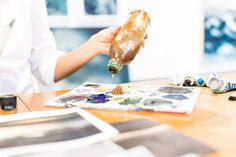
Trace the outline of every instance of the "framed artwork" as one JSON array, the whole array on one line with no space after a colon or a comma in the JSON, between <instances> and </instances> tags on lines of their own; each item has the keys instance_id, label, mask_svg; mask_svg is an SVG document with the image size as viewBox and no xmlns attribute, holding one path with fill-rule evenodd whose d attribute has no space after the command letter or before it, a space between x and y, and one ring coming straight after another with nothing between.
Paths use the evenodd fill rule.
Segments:
<instances>
[{"instance_id":1,"label":"framed artwork","mask_svg":"<svg viewBox=\"0 0 236 157\"><path fill-rule=\"evenodd\" d=\"M61 25L68 22L69 18L68 1L69 0L46 0L46 4L49 18L49 21L50 25Z\"/></svg>"},{"instance_id":2,"label":"framed artwork","mask_svg":"<svg viewBox=\"0 0 236 157\"><path fill-rule=\"evenodd\" d=\"M110 26L116 24L117 20L118 10L118 1L116 0L83 0L83 5L82 3L83 8L82 9L83 11L83 15L80 20L82 21L84 25L93 25L98 27L101 26L105 26L103 27Z\"/></svg>"},{"instance_id":3,"label":"framed artwork","mask_svg":"<svg viewBox=\"0 0 236 157\"><path fill-rule=\"evenodd\" d=\"M229 58L236 57L236 1L234 0L206 0L205 3L205 37L204 41L205 43L204 47L205 53L207 56L212 57Z\"/></svg>"},{"instance_id":4,"label":"framed artwork","mask_svg":"<svg viewBox=\"0 0 236 157\"><path fill-rule=\"evenodd\" d=\"M118 0L46 0L47 7L48 11L50 25L54 27L71 27L76 28L83 27L89 28L100 27L106 27L111 26L116 24L118 12Z\"/></svg>"}]
</instances>

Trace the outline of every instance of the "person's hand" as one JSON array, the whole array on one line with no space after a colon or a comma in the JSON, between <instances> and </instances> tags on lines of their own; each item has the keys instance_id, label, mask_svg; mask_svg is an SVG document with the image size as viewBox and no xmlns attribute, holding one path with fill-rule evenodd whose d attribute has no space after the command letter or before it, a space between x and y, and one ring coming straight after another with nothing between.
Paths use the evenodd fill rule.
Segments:
<instances>
[{"instance_id":1,"label":"person's hand","mask_svg":"<svg viewBox=\"0 0 236 157\"><path fill-rule=\"evenodd\" d=\"M97 54L104 54L108 55L110 47L111 47L111 43L119 31L121 27L119 26L115 26L117 27L110 27L102 30L95 34L88 40L87 44L89 44L89 45L94 52L97 52Z\"/></svg>"},{"instance_id":2,"label":"person's hand","mask_svg":"<svg viewBox=\"0 0 236 157\"><path fill-rule=\"evenodd\" d=\"M113 40L119 31L121 27L119 26L115 26L117 27L111 27L104 29L99 32L95 34L89 39L87 43L93 52L96 52L97 56L99 54L104 54L108 55L109 54L109 50L111 46L111 44ZM146 35L144 40L143 40L141 44L141 48L143 48L145 44L145 39L149 38L148 37L148 35Z\"/></svg>"}]
</instances>

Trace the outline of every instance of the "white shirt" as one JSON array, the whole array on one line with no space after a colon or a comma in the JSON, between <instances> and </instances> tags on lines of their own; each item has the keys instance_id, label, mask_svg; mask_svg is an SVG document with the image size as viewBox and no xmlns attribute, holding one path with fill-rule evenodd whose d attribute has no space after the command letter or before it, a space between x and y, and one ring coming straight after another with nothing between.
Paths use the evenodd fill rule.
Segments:
<instances>
[{"instance_id":1,"label":"white shirt","mask_svg":"<svg viewBox=\"0 0 236 157\"><path fill-rule=\"evenodd\" d=\"M8 37L5 37L6 40L4 46L2 46L2 52L0 52L0 94L15 93L17 94L22 93L30 93L34 92L37 88L35 84L34 77L35 77L40 81L47 85L54 84L54 78L55 68L58 58L64 53L57 51L55 41L53 36L48 26L47 14L45 2L44 0L0 0L0 35L2 29L4 32L4 28L9 27L9 24L14 20L13 24Z\"/></svg>"}]
</instances>

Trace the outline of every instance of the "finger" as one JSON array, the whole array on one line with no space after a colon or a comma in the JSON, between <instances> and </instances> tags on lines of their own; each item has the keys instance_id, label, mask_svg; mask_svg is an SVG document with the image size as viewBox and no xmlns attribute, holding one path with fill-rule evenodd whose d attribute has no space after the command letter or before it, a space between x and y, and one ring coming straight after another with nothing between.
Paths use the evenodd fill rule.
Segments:
<instances>
[{"instance_id":1,"label":"finger","mask_svg":"<svg viewBox=\"0 0 236 157\"><path fill-rule=\"evenodd\" d=\"M142 40L141 45L141 46L139 47L144 48L145 44L144 40L143 42Z\"/></svg>"},{"instance_id":2,"label":"finger","mask_svg":"<svg viewBox=\"0 0 236 157\"><path fill-rule=\"evenodd\" d=\"M105 29L101 30L101 32L108 33L112 35L116 35L119 31L121 27L122 26L111 26L113 27L109 27Z\"/></svg>"},{"instance_id":3,"label":"finger","mask_svg":"<svg viewBox=\"0 0 236 157\"><path fill-rule=\"evenodd\" d=\"M148 39L148 34L146 34L144 39Z\"/></svg>"},{"instance_id":4,"label":"finger","mask_svg":"<svg viewBox=\"0 0 236 157\"><path fill-rule=\"evenodd\" d=\"M103 42L111 42L115 37L119 31L121 27L119 26L113 26L115 27L111 27L101 30L99 33L99 40Z\"/></svg>"}]
</instances>

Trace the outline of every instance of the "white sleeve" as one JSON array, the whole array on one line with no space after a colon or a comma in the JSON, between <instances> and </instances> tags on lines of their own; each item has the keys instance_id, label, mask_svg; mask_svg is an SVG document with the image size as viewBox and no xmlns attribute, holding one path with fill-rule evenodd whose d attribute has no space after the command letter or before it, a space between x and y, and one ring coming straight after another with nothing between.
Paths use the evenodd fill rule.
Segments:
<instances>
[{"instance_id":1,"label":"white sleeve","mask_svg":"<svg viewBox=\"0 0 236 157\"><path fill-rule=\"evenodd\" d=\"M45 0L32 0L32 11L31 9L32 15L31 19L32 23L32 29L33 39L31 56L30 58L31 70L38 80L47 85L51 85L55 83L54 80L55 70L58 58L65 53L57 51L55 40L52 33L49 28L48 21L47 12L46 7Z\"/></svg>"}]
</instances>

